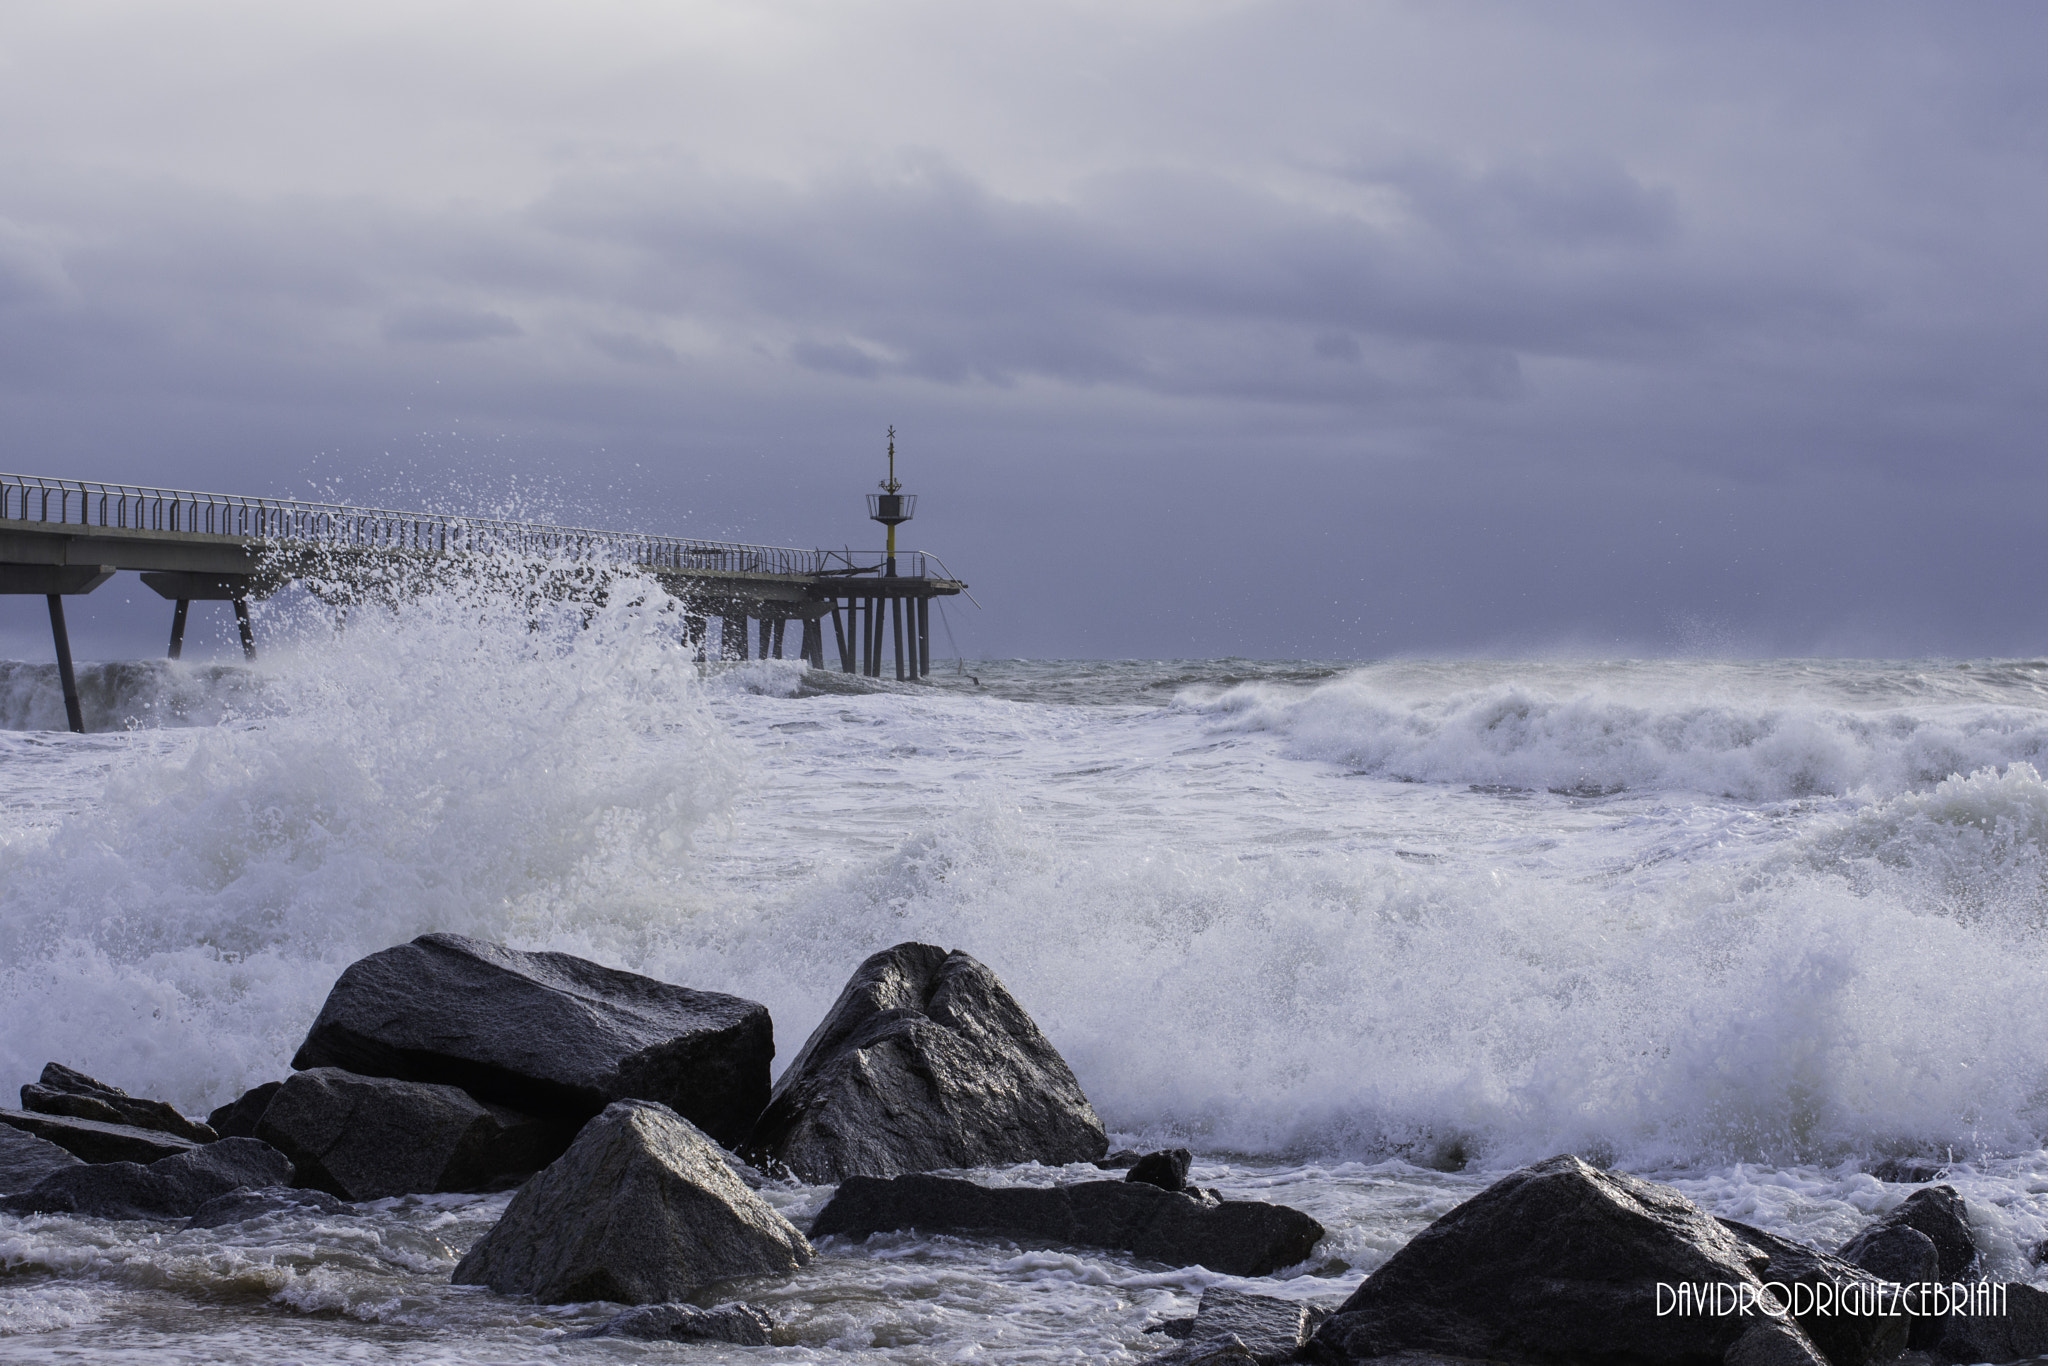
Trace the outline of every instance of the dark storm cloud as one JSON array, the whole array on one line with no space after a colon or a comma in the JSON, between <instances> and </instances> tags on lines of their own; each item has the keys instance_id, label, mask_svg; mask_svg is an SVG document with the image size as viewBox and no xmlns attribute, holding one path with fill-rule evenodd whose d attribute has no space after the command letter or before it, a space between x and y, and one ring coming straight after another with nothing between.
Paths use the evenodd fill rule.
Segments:
<instances>
[{"instance_id":1,"label":"dark storm cloud","mask_svg":"<svg viewBox=\"0 0 2048 1366\"><path fill-rule=\"evenodd\" d=\"M1007 605L991 647L1027 651L1334 653L1595 639L1657 644L1670 621L1728 619L1760 647L2021 648L2047 621L2014 586L2048 567L2014 519L2040 495L2048 303L2038 245L2048 224L2048 99L2032 69L2048 20L2015 6L1956 11L1708 7L1255 4L1101 10L741 7L667 16L602 4L573 33L543 10L373 9L302 18L224 2L180 26L143 7L122 22L50 9L0 59L0 391L19 464L89 475L264 486L335 480L354 496L392 498L393 468L426 500L450 479L593 486L572 512L779 540L847 538L845 450L895 421L913 432L927 489ZM1110 633L1092 614L1102 573L1151 606ZM1262 545L1259 570L1204 586L1219 542ZM1296 592L1303 580L1365 606L1335 615ZM1088 548L1048 566L1044 525ZM1251 460L1258 498L1188 497L1243 481ZM1053 495L1063 483L1089 489L1085 514Z\"/></svg>"}]
</instances>

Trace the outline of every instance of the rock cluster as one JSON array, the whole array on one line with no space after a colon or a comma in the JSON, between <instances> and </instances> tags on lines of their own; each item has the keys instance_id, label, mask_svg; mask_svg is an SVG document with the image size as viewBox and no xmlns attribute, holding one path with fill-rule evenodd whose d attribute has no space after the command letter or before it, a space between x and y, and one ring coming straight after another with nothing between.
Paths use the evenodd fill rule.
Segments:
<instances>
[{"instance_id":1,"label":"rock cluster","mask_svg":"<svg viewBox=\"0 0 2048 1366\"><path fill-rule=\"evenodd\" d=\"M294 1172L288 1160L267 1145L253 1139L226 1139L144 1165L130 1162L70 1165L53 1171L27 1190L0 1199L0 1208L13 1213L70 1213L110 1219L158 1220L190 1217L211 1200L242 1188L291 1184Z\"/></svg>"}]
</instances>

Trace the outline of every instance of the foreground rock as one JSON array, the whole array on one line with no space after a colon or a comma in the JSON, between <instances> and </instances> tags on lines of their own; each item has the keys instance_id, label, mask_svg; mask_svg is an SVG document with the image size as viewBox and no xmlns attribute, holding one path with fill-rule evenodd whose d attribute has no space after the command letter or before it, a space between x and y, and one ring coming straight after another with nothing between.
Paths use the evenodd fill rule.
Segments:
<instances>
[{"instance_id":1,"label":"foreground rock","mask_svg":"<svg viewBox=\"0 0 2048 1366\"><path fill-rule=\"evenodd\" d=\"M2016 1362L2048 1355L2048 1294L2018 1282L2006 1284L2003 1312L1975 1315L1955 1314L1934 1322L1930 1351L1935 1360L1947 1363Z\"/></svg>"},{"instance_id":2,"label":"foreground rock","mask_svg":"<svg viewBox=\"0 0 2048 1366\"><path fill-rule=\"evenodd\" d=\"M0 1123L53 1143L87 1163L128 1162L146 1163L193 1150L198 1144L158 1130L34 1112L0 1109Z\"/></svg>"},{"instance_id":3,"label":"foreground rock","mask_svg":"<svg viewBox=\"0 0 2048 1366\"><path fill-rule=\"evenodd\" d=\"M236 1189L208 1201L193 1212L184 1227L200 1229L216 1228L278 1213L345 1215L353 1213L347 1204L324 1191L281 1186Z\"/></svg>"},{"instance_id":4,"label":"foreground rock","mask_svg":"<svg viewBox=\"0 0 2048 1366\"><path fill-rule=\"evenodd\" d=\"M0 1125L0 1195L7 1195L28 1189L55 1171L81 1164L78 1158L60 1146L13 1127Z\"/></svg>"},{"instance_id":5,"label":"foreground rock","mask_svg":"<svg viewBox=\"0 0 2048 1366\"><path fill-rule=\"evenodd\" d=\"M1267 1366L1293 1361L1327 1313L1301 1301L1259 1295L1213 1286L1203 1292L1195 1317L1159 1326L1159 1330L1182 1340L1185 1345L1149 1358L1146 1366L1188 1366L1220 1356L1237 1355Z\"/></svg>"},{"instance_id":6,"label":"foreground rock","mask_svg":"<svg viewBox=\"0 0 2048 1366\"><path fill-rule=\"evenodd\" d=\"M110 1219L182 1219L190 1216L210 1201L238 1188L288 1185L294 1176L291 1164L280 1153L255 1139L226 1139L144 1165L128 1162L76 1165L52 1173L29 1190L0 1199L0 1207L14 1213L70 1213Z\"/></svg>"},{"instance_id":7,"label":"foreground rock","mask_svg":"<svg viewBox=\"0 0 2048 1366\"><path fill-rule=\"evenodd\" d=\"M283 1085L281 1081L271 1081L245 1092L235 1100L211 1112L206 1123L222 1137L253 1137L269 1102Z\"/></svg>"},{"instance_id":8,"label":"foreground rock","mask_svg":"<svg viewBox=\"0 0 2048 1366\"><path fill-rule=\"evenodd\" d=\"M566 1153L515 1195L501 1220L465 1256L453 1272L454 1284L483 1284L500 1293L529 1294L545 1304L605 1299L630 1304L655 1304L683 1299L698 1288L732 1277L790 1273L811 1260L811 1245L788 1221L745 1186L704 1133L660 1103L617 1101L584 1127Z\"/></svg>"},{"instance_id":9,"label":"foreground rock","mask_svg":"<svg viewBox=\"0 0 2048 1366\"><path fill-rule=\"evenodd\" d=\"M1432 1223L1369 1277L1317 1332L1307 1352L1318 1361L1347 1364L1406 1353L1518 1363L1598 1362L1613 1366L1758 1366L1768 1362L1829 1362L1850 1366L1895 1355L1904 1347L1905 1320L1829 1314L1786 1320L1658 1311L1659 1284L1728 1286L1728 1293L1762 1297L1765 1278L1793 1283L1822 1277L1853 1288L1872 1279L1840 1259L1713 1219L1676 1190L1561 1156L1513 1173Z\"/></svg>"},{"instance_id":10,"label":"foreground rock","mask_svg":"<svg viewBox=\"0 0 2048 1366\"><path fill-rule=\"evenodd\" d=\"M768 1312L754 1305L735 1303L707 1309L685 1304L656 1304L633 1309L575 1337L586 1338L623 1338L685 1342L716 1341L748 1346L769 1346L776 1321Z\"/></svg>"},{"instance_id":11,"label":"foreground rock","mask_svg":"<svg viewBox=\"0 0 2048 1366\"><path fill-rule=\"evenodd\" d=\"M1189 1149L1180 1148L1149 1153L1138 1159L1128 1170L1124 1180L1149 1184L1170 1192L1180 1192L1188 1187L1187 1177L1192 1165L1192 1153Z\"/></svg>"},{"instance_id":12,"label":"foreground rock","mask_svg":"<svg viewBox=\"0 0 2048 1366\"><path fill-rule=\"evenodd\" d=\"M1108 1149L1103 1127L1064 1060L990 970L967 954L909 942L866 959L780 1080L748 1146L808 1181L835 1182L848 1178L1036 1161L1051 1165L1097 1159Z\"/></svg>"},{"instance_id":13,"label":"foreground rock","mask_svg":"<svg viewBox=\"0 0 2048 1366\"><path fill-rule=\"evenodd\" d=\"M20 1088L23 1111L69 1117L162 1132L196 1143L210 1143L220 1136L209 1126L187 1118L166 1102L139 1098L54 1062L45 1065L38 1082Z\"/></svg>"},{"instance_id":14,"label":"foreground rock","mask_svg":"<svg viewBox=\"0 0 2048 1366\"><path fill-rule=\"evenodd\" d=\"M625 1097L653 1100L669 1106L724 1144L743 1140L766 1102L773 1036L766 1007L735 997L683 988L558 953L528 953L455 935L431 934L359 960L341 975L293 1061L294 1069L337 1067L363 1075L457 1086L476 1097L551 1120L582 1119Z\"/></svg>"},{"instance_id":15,"label":"foreground rock","mask_svg":"<svg viewBox=\"0 0 2048 1366\"><path fill-rule=\"evenodd\" d=\"M1926 1281L1954 1282L1965 1279L1978 1265L1979 1255L1962 1197L1951 1185L1925 1186L1843 1244L1836 1255L1881 1279L1907 1283ZM1934 1349L1943 1334L1940 1320L1923 1318L1912 1321L1907 1346L1913 1350Z\"/></svg>"},{"instance_id":16,"label":"foreground rock","mask_svg":"<svg viewBox=\"0 0 2048 1366\"><path fill-rule=\"evenodd\" d=\"M1305 1260L1326 1231L1315 1219L1290 1207L1171 1192L1143 1182L1097 1180L1047 1188L995 1188L960 1179L915 1174L889 1179L849 1177L814 1221L812 1237L836 1234L860 1239L877 1232L904 1230L1027 1235L1059 1242L1115 1249L1177 1266L1200 1265L1229 1275L1264 1276Z\"/></svg>"},{"instance_id":17,"label":"foreground rock","mask_svg":"<svg viewBox=\"0 0 2048 1366\"><path fill-rule=\"evenodd\" d=\"M257 1128L257 1136L285 1154L298 1167L298 1183L354 1202L403 1194L477 1190L510 1176L535 1172L566 1147L574 1133L509 1109L480 1103L457 1087L361 1076L333 1067L296 1073L273 1095Z\"/></svg>"}]
</instances>

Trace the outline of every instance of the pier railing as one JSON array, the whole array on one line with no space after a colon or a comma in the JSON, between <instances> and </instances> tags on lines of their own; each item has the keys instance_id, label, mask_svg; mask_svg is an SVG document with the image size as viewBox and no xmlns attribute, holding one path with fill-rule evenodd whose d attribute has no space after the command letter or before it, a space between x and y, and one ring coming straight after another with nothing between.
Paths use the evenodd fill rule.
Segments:
<instances>
[{"instance_id":1,"label":"pier railing","mask_svg":"<svg viewBox=\"0 0 2048 1366\"><path fill-rule=\"evenodd\" d=\"M272 542L281 545L448 553L499 552L549 557L600 558L658 570L847 577L880 573L881 552L828 551L704 540L483 517L405 511L291 499L252 497L0 473L0 520L123 531L164 532ZM927 556L921 552L898 552L898 574L925 578Z\"/></svg>"}]
</instances>

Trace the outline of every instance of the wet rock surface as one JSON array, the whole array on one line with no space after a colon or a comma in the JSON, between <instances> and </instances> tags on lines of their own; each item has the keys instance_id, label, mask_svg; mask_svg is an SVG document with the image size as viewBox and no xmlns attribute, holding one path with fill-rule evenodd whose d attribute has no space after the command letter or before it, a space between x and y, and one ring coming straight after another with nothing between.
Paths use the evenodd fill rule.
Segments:
<instances>
[{"instance_id":1,"label":"wet rock surface","mask_svg":"<svg viewBox=\"0 0 2048 1366\"><path fill-rule=\"evenodd\" d=\"M1156 1151L1141 1157L1129 1169L1124 1180L1146 1183L1171 1192L1179 1192L1187 1187L1187 1177L1192 1164L1192 1153L1187 1148Z\"/></svg>"},{"instance_id":2,"label":"wet rock surface","mask_svg":"<svg viewBox=\"0 0 2048 1366\"><path fill-rule=\"evenodd\" d=\"M292 1063L299 1070L332 1066L363 1075L456 1086L479 1098L552 1121L589 1117L620 1098L642 1098L668 1105L723 1143L734 1144L746 1135L767 1101L772 1035L767 1008L741 998L684 988L559 953L529 953L456 935L430 934L361 959L343 972Z\"/></svg>"},{"instance_id":3,"label":"wet rock surface","mask_svg":"<svg viewBox=\"0 0 2048 1366\"><path fill-rule=\"evenodd\" d=\"M189 1217L208 1202L237 1189L287 1185L293 1180L293 1167L283 1155L256 1139L225 1139L144 1165L127 1162L77 1165L54 1172L28 1190L0 1199L0 1207L15 1213L65 1213L112 1219L181 1219Z\"/></svg>"},{"instance_id":4,"label":"wet rock surface","mask_svg":"<svg viewBox=\"0 0 2048 1366\"><path fill-rule=\"evenodd\" d=\"M161 1131L59 1115L0 1109L0 1123L53 1143L87 1163L132 1162L147 1163L195 1149L199 1144Z\"/></svg>"},{"instance_id":5,"label":"wet rock surface","mask_svg":"<svg viewBox=\"0 0 2048 1366\"><path fill-rule=\"evenodd\" d=\"M1107 1149L1104 1129L1064 1060L991 970L968 954L907 942L865 959L779 1081L747 1149L813 1182L1034 1161L1055 1165L1101 1158Z\"/></svg>"},{"instance_id":6,"label":"wet rock surface","mask_svg":"<svg viewBox=\"0 0 2048 1366\"><path fill-rule=\"evenodd\" d=\"M348 1204L324 1191L283 1186L238 1189L211 1199L194 1211L184 1227L204 1229L220 1227L274 1214L284 1213L346 1215L353 1212Z\"/></svg>"},{"instance_id":7,"label":"wet rock surface","mask_svg":"<svg viewBox=\"0 0 2048 1366\"><path fill-rule=\"evenodd\" d=\"M1166 1366L1206 1359L1202 1354L1218 1350L1239 1354L1266 1366L1293 1361L1327 1313L1303 1301L1248 1293L1223 1287L1210 1287L1203 1292L1195 1317L1154 1326L1156 1330L1187 1344L1187 1348L1173 1349L1148 1359L1148 1366Z\"/></svg>"},{"instance_id":8,"label":"wet rock surface","mask_svg":"<svg viewBox=\"0 0 2048 1366\"><path fill-rule=\"evenodd\" d=\"M457 1087L357 1075L337 1068L318 1068L295 1074L273 1095L257 1128L257 1136L287 1155L298 1168L298 1182L353 1202L404 1194L482 1189L509 1175L539 1170L568 1146L574 1130L478 1101Z\"/></svg>"},{"instance_id":9,"label":"wet rock surface","mask_svg":"<svg viewBox=\"0 0 2048 1366\"><path fill-rule=\"evenodd\" d=\"M1903 1320L1817 1315L1787 1320L1747 1340L1754 1321L1731 1315L1658 1313L1658 1285L1718 1283L1760 1297L1765 1273L1788 1282L1822 1276L1868 1279L1848 1263L1742 1226L1718 1222L1673 1188L1591 1166L1575 1157L1560 1156L1513 1173L1438 1219L1375 1271L1317 1332L1307 1351L1317 1361L1349 1364L1409 1353L1513 1363L1600 1362L1613 1366L1715 1366L1743 1341L1740 1355L1763 1362L1823 1354L1837 1366L1852 1366L1902 1346ZM1821 1352L1823 1338L1845 1356Z\"/></svg>"},{"instance_id":10,"label":"wet rock surface","mask_svg":"<svg viewBox=\"0 0 2048 1366\"><path fill-rule=\"evenodd\" d=\"M284 1084L281 1080L264 1083L245 1092L235 1100L211 1112L206 1123L222 1137L253 1137L264 1112L270 1101Z\"/></svg>"},{"instance_id":11,"label":"wet rock surface","mask_svg":"<svg viewBox=\"0 0 2048 1366\"><path fill-rule=\"evenodd\" d=\"M21 1087L22 1110L161 1132L196 1143L208 1143L221 1136L209 1126L187 1118L168 1103L137 1097L53 1061L45 1066L37 1082Z\"/></svg>"},{"instance_id":12,"label":"wet rock surface","mask_svg":"<svg viewBox=\"0 0 2048 1366\"><path fill-rule=\"evenodd\" d=\"M955 1178L913 1174L890 1179L859 1177L847 1179L813 1222L811 1236L843 1235L854 1239L895 1230L1022 1235L1066 1243L1110 1248L1175 1265L1199 1265L1231 1275L1264 1276L1306 1260L1325 1230L1309 1215L1285 1206L1170 1192L1139 1182L1105 1180L1045 1188L993 1187Z\"/></svg>"},{"instance_id":13,"label":"wet rock surface","mask_svg":"<svg viewBox=\"0 0 2048 1366\"><path fill-rule=\"evenodd\" d=\"M745 1346L768 1346L777 1321L765 1310L753 1305L734 1303L708 1309L686 1304L656 1304L633 1309L591 1330L574 1335L580 1338L625 1338L645 1340L689 1342L716 1341Z\"/></svg>"},{"instance_id":14,"label":"wet rock surface","mask_svg":"<svg viewBox=\"0 0 2048 1366\"><path fill-rule=\"evenodd\" d=\"M516 1193L501 1219L455 1267L454 1283L486 1285L501 1293L529 1294L545 1304L606 1299L627 1304L658 1304L680 1300L704 1286L736 1276L788 1274L811 1260L810 1244L787 1220L747 1188L706 1135L663 1105L644 1101L619 1101L588 1123L565 1154Z\"/></svg>"},{"instance_id":15,"label":"wet rock surface","mask_svg":"<svg viewBox=\"0 0 2048 1366\"><path fill-rule=\"evenodd\" d=\"M28 1189L53 1172L80 1164L80 1159L62 1147L22 1130L0 1124L0 1195L7 1195Z\"/></svg>"}]
</instances>

